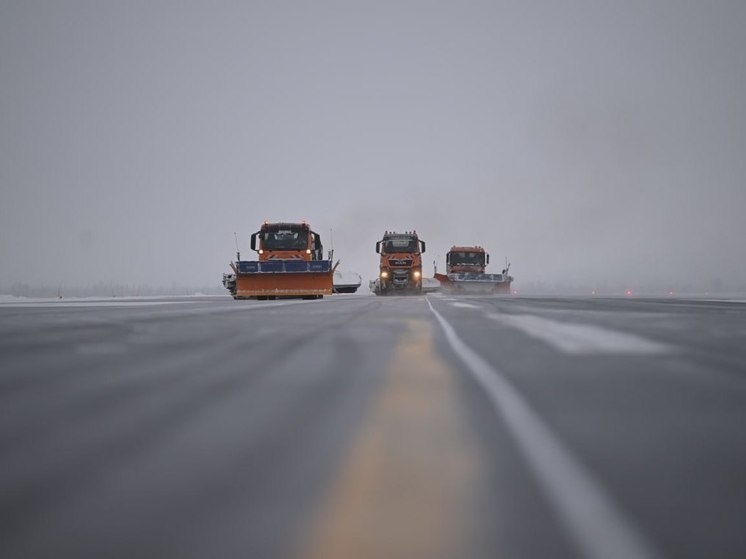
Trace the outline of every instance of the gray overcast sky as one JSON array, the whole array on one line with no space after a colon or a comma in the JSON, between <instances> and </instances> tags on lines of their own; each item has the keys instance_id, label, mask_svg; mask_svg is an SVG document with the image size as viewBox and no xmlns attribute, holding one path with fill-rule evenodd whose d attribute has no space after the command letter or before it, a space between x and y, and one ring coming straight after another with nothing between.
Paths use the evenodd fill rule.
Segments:
<instances>
[{"instance_id":1,"label":"gray overcast sky","mask_svg":"<svg viewBox=\"0 0 746 559\"><path fill-rule=\"evenodd\" d=\"M428 243L428 265L454 244L483 244L493 256L493 273L509 255L517 282L647 282L708 286L714 277L729 285L746 285L746 1L652 1L537 2L525 1L380 1L248 2L0 0L0 287L14 283L87 285L99 281L125 283L215 285L235 253L233 231L238 232L244 259L251 255L247 238L264 221L309 221L328 246L330 228L342 266L372 279L378 266L374 245L385 229L416 229Z\"/></svg>"}]
</instances>

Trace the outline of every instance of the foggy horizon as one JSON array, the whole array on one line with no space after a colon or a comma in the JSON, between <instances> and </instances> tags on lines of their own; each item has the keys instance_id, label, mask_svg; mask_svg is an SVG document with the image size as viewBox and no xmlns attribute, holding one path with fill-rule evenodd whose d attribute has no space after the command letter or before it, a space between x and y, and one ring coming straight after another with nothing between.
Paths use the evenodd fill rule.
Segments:
<instances>
[{"instance_id":1,"label":"foggy horizon","mask_svg":"<svg viewBox=\"0 0 746 559\"><path fill-rule=\"evenodd\" d=\"M325 252L333 246L341 268L362 275L364 291L377 272L375 245L385 230L416 230L427 245L424 274L429 275L452 245L481 245L491 254L490 272L498 273L508 258L516 286L651 286L746 290L746 157L745 3L729 2L623 2L564 8L550 2L223 3L0 2L0 257L0 293L14 284L84 286L99 284L217 286L235 256L235 231L243 259L253 259L248 237L265 221L306 221L321 235Z\"/></svg>"}]
</instances>

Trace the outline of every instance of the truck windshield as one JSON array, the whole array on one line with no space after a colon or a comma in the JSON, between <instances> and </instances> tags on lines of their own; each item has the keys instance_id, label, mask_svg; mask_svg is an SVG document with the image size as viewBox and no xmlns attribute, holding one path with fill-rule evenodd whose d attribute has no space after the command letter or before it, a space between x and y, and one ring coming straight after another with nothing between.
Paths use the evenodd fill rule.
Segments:
<instances>
[{"instance_id":1,"label":"truck windshield","mask_svg":"<svg viewBox=\"0 0 746 559\"><path fill-rule=\"evenodd\" d=\"M484 253L474 252L452 252L450 258L450 265L475 265L484 266Z\"/></svg>"},{"instance_id":2,"label":"truck windshield","mask_svg":"<svg viewBox=\"0 0 746 559\"><path fill-rule=\"evenodd\" d=\"M301 232L295 232L288 230L282 230L275 232L266 232L262 234L263 249L268 250L305 250L307 247L307 235Z\"/></svg>"},{"instance_id":3,"label":"truck windshield","mask_svg":"<svg viewBox=\"0 0 746 559\"><path fill-rule=\"evenodd\" d=\"M415 253L418 249L418 244L417 239L409 237L403 237L399 238L393 238L385 239L383 245L385 253Z\"/></svg>"}]
</instances>

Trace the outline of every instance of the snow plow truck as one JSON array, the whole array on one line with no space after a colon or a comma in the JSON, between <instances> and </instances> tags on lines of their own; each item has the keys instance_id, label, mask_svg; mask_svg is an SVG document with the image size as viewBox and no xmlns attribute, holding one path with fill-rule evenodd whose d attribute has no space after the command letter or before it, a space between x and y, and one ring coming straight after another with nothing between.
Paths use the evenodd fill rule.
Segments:
<instances>
[{"instance_id":1,"label":"snow plow truck","mask_svg":"<svg viewBox=\"0 0 746 559\"><path fill-rule=\"evenodd\" d=\"M246 261L241 259L238 249L236 261L231 263L233 274L223 274L223 284L231 293L234 299L261 299L294 298L315 299L332 294L334 269L332 265L332 255L327 259L323 259L323 248L319 234L313 231L306 222L296 223L273 223L265 222L257 233L251 234L251 249L258 253L258 260Z\"/></svg>"},{"instance_id":2,"label":"snow plow truck","mask_svg":"<svg viewBox=\"0 0 746 559\"><path fill-rule=\"evenodd\" d=\"M443 290L458 292L487 293L510 293L513 277L508 274L510 265L508 262L500 274L491 274L485 273L486 266L489 262L489 255L481 246L453 246L446 256L446 264L447 274L439 274L436 269L434 276L440 283Z\"/></svg>"},{"instance_id":3,"label":"snow plow truck","mask_svg":"<svg viewBox=\"0 0 746 559\"><path fill-rule=\"evenodd\" d=\"M422 260L421 256L425 251L425 242L419 239L416 231L401 233L386 231L382 240L376 243L376 252L380 255L379 270L379 276L374 285L374 294L379 295L422 293Z\"/></svg>"}]
</instances>

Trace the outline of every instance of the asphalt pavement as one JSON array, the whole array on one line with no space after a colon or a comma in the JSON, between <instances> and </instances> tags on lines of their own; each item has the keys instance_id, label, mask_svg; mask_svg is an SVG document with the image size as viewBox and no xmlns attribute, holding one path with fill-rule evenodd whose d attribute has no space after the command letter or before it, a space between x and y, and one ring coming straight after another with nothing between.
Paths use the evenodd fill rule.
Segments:
<instances>
[{"instance_id":1,"label":"asphalt pavement","mask_svg":"<svg viewBox=\"0 0 746 559\"><path fill-rule=\"evenodd\" d=\"M0 558L50 557L467 558L743 558L746 548L746 302L672 298L426 296L388 297L336 295L319 300L234 301L228 297L204 297L0 303Z\"/></svg>"}]
</instances>

